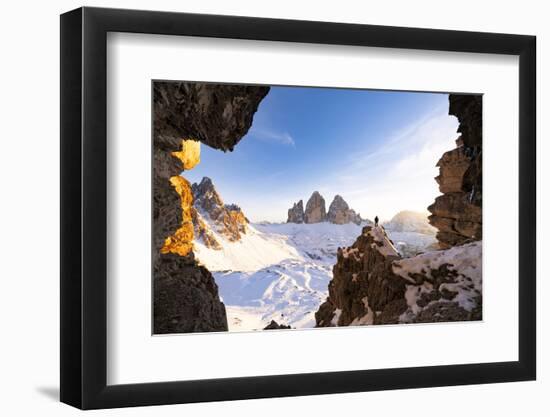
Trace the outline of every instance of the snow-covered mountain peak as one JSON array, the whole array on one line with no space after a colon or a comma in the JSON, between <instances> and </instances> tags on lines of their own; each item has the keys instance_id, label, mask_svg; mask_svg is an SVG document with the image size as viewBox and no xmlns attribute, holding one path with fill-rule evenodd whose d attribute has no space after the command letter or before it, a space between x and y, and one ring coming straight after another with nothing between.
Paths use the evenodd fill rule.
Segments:
<instances>
[{"instance_id":1,"label":"snow-covered mountain peak","mask_svg":"<svg viewBox=\"0 0 550 417\"><path fill-rule=\"evenodd\" d=\"M213 233L217 233L230 241L237 241L241 239L242 235L246 234L248 221L240 207L235 204L224 204L223 199L216 189L211 179L204 176L199 184L195 183L192 185L193 199L193 207L196 211L195 234L203 243L216 250L220 250L220 243Z\"/></svg>"},{"instance_id":2,"label":"snow-covered mountain peak","mask_svg":"<svg viewBox=\"0 0 550 417\"><path fill-rule=\"evenodd\" d=\"M388 230L396 232L416 232L431 235L435 235L437 229L430 225L428 219L428 214L407 210L398 212L389 222L384 222L384 227Z\"/></svg>"},{"instance_id":3,"label":"snow-covered mountain peak","mask_svg":"<svg viewBox=\"0 0 550 417\"><path fill-rule=\"evenodd\" d=\"M213 209L220 207L224 205L223 201L221 197L214 186L212 180L208 177L203 177L200 183L196 183L192 184L192 189L195 207L199 207L208 212L209 212Z\"/></svg>"}]
</instances>

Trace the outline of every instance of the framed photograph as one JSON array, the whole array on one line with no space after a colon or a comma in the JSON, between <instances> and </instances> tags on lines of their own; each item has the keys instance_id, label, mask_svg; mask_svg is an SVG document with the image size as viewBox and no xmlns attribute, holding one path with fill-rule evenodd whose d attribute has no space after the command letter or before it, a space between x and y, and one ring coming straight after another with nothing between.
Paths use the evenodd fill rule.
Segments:
<instances>
[{"instance_id":1,"label":"framed photograph","mask_svg":"<svg viewBox=\"0 0 550 417\"><path fill-rule=\"evenodd\" d=\"M536 373L535 37L530 36L241 17L93 8L81 8L61 15L61 402L86 409L534 380Z\"/></svg>"}]
</instances>

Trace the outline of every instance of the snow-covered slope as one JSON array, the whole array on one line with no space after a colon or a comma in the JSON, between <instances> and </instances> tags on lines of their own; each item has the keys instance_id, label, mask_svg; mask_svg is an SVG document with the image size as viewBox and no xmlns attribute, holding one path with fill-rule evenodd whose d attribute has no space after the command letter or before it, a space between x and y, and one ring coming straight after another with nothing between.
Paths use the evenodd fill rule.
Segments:
<instances>
[{"instance_id":1,"label":"snow-covered slope","mask_svg":"<svg viewBox=\"0 0 550 417\"><path fill-rule=\"evenodd\" d=\"M255 272L214 272L214 276L218 285L222 299L226 306L229 327L229 331L242 330L261 330L273 319L280 324L289 325L293 328L310 328L315 326L314 313L327 296L328 286L331 276L331 269L327 266L322 266L306 260L294 260L290 259L261 269Z\"/></svg>"},{"instance_id":2,"label":"snow-covered slope","mask_svg":"<svg viewBox=\"0 0 550 417\"><path fill-rule=\"evenodd\" d=\"M256 224L255 227L260 231L271 236L280 236L287 239L288 244L296 248L304 258L312 260L319 264L332 266L335 262L337 249L339 247L345 247L351 245L361 232L363 227L370 223L365 221L360 225L352 223L339 225L326 222L307 224L284 223L278 224Z\"/></svg>"},{"instance_id":3,"label":"snow-covered slope","mask_svg":"<svg viewBox=\"0 0 550 417\"><path fill-rule=\"evenodd\" d=\"M405 297L409 309L399 317L400 322L409 322L422 313L435 305L443 303L456 303L467 312L481 307L482 283L482 241L477 241L472 243L454 247L447 250L429 252L413 257L394 262L392 266L393 272L408 281ZM428 303L419 304L425 294L435 290L440 293L445 291L455 295L449 299L434 299ZM452 278L440 283L435 289L433 283L434 279L433 272L440 274L443 266L448 270L453 271ZM425 280L420 285L417 281L424 275L431 280Z\"/></svg>"},{"instance_id":4,"label":"snow-covered slope","mask_svg":"<svg viewBox=\"0 0 550 417\"><path fill-rule=\"evenodd\" d=\"M314 314L328 295L328 284L332 278L332 268L336 262L336 254L338 247L350 247L362 232L362 228L371 222L364 222L360 225L350 223L341 225L324 222L312 224L283 223L279 224L248 224L246 230L238 241L231 241L222 233L218 233L215 225L204 212L201 218L220 245L220 249L208 247L199 239L194 242L195 257L212 272L219 287L219 293L226 307L230 331L262 330L271 320L296 328L309 328L315 325ZM413 232L414 243L421 247L425 247ZM395 242L398 250L401 239ZM395 233L401 238L402 234Z\"/></svg>"},{"instance_id":5,"label":"snow-covered slope","mask_svg":"<svg viewBox=\"0 0 550 417\"><path fill-rule=\"evenodd\" d=\"M337 248L351 245L360 233L363 225L348 224L338 225L329 223L305 224L248 224L246 233L242 235L239 241L231 242L222 234L218 234L206 215L203 219L221 246L221 249L208 248L199 240L194 242L196 258L212 272L219 287L220 295L226 306L230 331L262 330L271 320L297 328L315 327L314 313L328 295L328 284L332 276L332 267L335 262Z\"/></svg>"},{"instance_id":6,"label":"snow-covered slope","mask_svg":"<svg viewBox=\"0 0 550 417\"><path fill-rule=\"evenodd\" d=\"M221 249L207 248L201 240L194 241L194 250L196 258L212 272L217 271L229 271L252 272L256 271L266 266L274 264L287 259L301 259L301 256L294 246L288 244L287 237L283 236L267 234L257 230L254 226L248 224L246 233L237 241L232 242L212 228L209 229L221 246Z\"/></svg>"}]
</instances>

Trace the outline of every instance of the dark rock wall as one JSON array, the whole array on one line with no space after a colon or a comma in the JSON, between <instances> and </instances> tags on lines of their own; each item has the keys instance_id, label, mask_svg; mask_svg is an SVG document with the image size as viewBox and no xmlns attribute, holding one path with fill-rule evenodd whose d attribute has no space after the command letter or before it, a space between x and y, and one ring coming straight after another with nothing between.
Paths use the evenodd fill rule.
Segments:
<instances>
[{"instance_id":1,"label":"dark rock wall","mask_svg":"<svg viewBox=\"0 0 550 417\"><path fill-rule=\"evenodd\" d=\"M428 209L432 213L429 219L430 223L438 229L437 238L442 248L447 248L482 239L482 97L478 95L451 95L449 97L449 114L456 116L459 122L457 147L443 154L437 165L440 169L440 174L436 179L442 193Z\"/></svg>"},{"instance_id":2,"label":"dark rock wall","mask_svg":"<svg viewBox=\"0 0 550 417\"><path fill-rule=\"evenodd\" d=\"M192 139L223 151L231 151L249 129L259 104L269 91L268 87L176 82L155 82L153 86L153 276L154 296L154 334L169 333L219 331L228 330L225 307L219 298L218 289L213 277L209 271L197 263L192 252L185 256L169 253L160 253L166 238L173 235L182 224L181 198L169 180L183 171L183 162L172 153L180 151L183 139Z\"/></svg>"},{"instance_id":3,"label":"dark rock wall","mask_svg":"<svg viewBox=\"0 0 550 417\"><path fill-rule=\"evenodd\" d=\"M259 104L269 91L269 87L241 85L231 85L200 83L172 82L154 82L154 129L155 137L159 137L159 141L154 143L160 148L172 151L179 149L181 138L193 138L213 148L225 151L231 151L234 147L248 131L251 125Z\"/></svg>"}]
</instances>

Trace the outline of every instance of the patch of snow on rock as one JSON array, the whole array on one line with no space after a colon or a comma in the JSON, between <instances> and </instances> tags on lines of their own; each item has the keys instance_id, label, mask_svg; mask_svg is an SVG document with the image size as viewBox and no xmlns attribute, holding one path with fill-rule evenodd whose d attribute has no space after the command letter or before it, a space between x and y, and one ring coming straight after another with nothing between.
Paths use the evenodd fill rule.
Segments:
<instances>
[{"instance_id":1,"label":"patch of snow on rock","mask_svg":"<svg viewBox=\"0 0 550 417\"><path fill-rule=\"evenodd\" d=\"M482 287L482 240L469 244L453 247L447 250L434 251L419 255L413 258L407 258L394 262L392 267L394 273L404 278L409 282L414 283L414 274L422 274L430 277L432 271L437 270L443 265L448 265L448 269L456 271L458 275L454 283L443 283L439 285L438 291L450 291L458 294L452 300L465 310L470 311L477 306L475 298L481 295ZM423 293L432 291L433 287L429 282L425 282L421 285L407 285L407 290L405 296L408 305L413 313L418 313L421 309L417 303Z\"/></svg>"}]
</instances>

